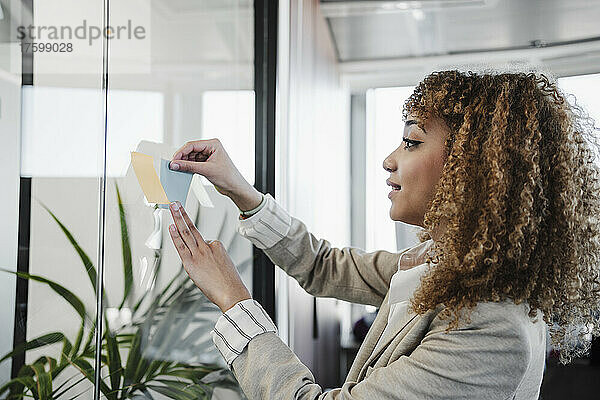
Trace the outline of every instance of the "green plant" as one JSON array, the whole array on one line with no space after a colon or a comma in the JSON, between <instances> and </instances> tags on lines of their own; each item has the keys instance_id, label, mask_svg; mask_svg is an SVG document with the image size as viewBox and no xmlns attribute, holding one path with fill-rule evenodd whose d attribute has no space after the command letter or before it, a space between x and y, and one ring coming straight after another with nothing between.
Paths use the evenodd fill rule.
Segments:
<instances>
[{"instance_id":1,"label":"green plant","mask_svg":"<svg viewBox=\"0 0 600 400\"><path fill-rule=\"evenodd\" d=\"M185 274L177 274L160 293L152 298L152 291L146 291L133 307L131 324L117 331L112 331L105 312L103 318L105 328L102 336L101 363L108 368L108 375L99 382L101 392L110 400L118 400L141 396L153 399L152 391L175 399L211 399L214 388L221 387L235 390L241 398L245 397L231 371L216 364L194 363L175 361L168 354L175 346L192 351L203 351L193 347L195 340L202 332L206 332L214 321L197 314L214 311L215 307L202 293ZM63 332L54 332L43 335L18 346L0 359L0 364L17 354L57 343L62 343L59 360L46 355L21 368L17 377L0 386L0 397L7 393L6 399L19 399L26 397L43 400L62 398L71 389L84 380L94 383L95 331L95 318L89 315L82 301L72 292L60 284L38 275L1 269L20 278L36 281L47 285L56 293L69 303L81 319L81 325L73 342ZM118 309L122 310L130 296L133 285L132 255L125 212L119 189L116 185L117 198L120 216L123 268L124 295ZM79 256L90 280L95 295L98 295L95 266L67 228L52 211L42 204L60 228ZM75 367L79 372L56 387L53 382L69 366ZM154 250L154 280L161 266L161 250ZM127 351L126 361L121 359L121 351ZM102 289L104 304L109 304ZM86 320L90 326L86 337ZM192 331L184 333L191 325Z\"/></svg>"}]
</instances>

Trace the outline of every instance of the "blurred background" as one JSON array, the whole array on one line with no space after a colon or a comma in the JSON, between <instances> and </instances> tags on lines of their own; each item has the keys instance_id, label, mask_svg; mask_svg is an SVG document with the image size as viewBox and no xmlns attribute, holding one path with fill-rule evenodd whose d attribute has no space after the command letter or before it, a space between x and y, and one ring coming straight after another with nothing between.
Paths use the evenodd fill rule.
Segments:
<instances>
[{"instance_id":1,"label":"blurred background","mask_svg":"<svg viewBox=\"0 0 600 400\"><path fill-rule=\"evenodd\" d=\"M188 282L166 230L171 215L146 201L129 165L132 150L166 159L187 140L219 138L244 177L263 193L270 192L289 213L304 222L312 233L339 248L350 246L395 252L417 244L418 228L390 220L383 160L401 142L403 104L420 80L435 70L493 68L542 71L557 79L559 87L600 125L600 1L505 0L340 1L334 0L131 0L123 3L109 0L0 0L0 88L1 176L0 307L0 398L21 394L38 398L212 398L244 398L208 335L221 312ZM310 369L323 389L341 386L378 308L310 295L236 232L238 208L202 177L201 184L213 204L208 207L197 192L189 191L186 206L206 238L223 240L250 291L275 320L281 337ZM600 356L597 338L588 337L593 344L590 354L568 366L557 365L558 352L549 346L541 398L588 397L599 390ZM110 40L98 33L109 25Z\"/></svg>"}]
</instances>

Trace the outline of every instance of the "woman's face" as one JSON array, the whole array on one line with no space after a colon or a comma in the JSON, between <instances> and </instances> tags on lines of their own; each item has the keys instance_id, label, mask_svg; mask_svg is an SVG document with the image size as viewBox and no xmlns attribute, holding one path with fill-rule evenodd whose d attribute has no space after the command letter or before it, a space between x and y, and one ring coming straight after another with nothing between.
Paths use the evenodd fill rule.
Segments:
<instances>
[{"instance_id":1,"label":"woman's face","mask_svg":"<svg viewBox=\"0 0 600 400\"><path fill-rule=\"evenodd\" d=\"M390 215L392 220L423 227L424 216L429 202L435 194L435 186L439 181L445 162L445 140L449 129L442 119L436 117L428 118L422 130L415 122L423 123L409 115L404 126L403 137L399 138L401 145L390 154L383 162L383 168L390 173L388 184L400 185L401 189L391 191L389 197L391 202Z\"/></svg>"}]
</instances>

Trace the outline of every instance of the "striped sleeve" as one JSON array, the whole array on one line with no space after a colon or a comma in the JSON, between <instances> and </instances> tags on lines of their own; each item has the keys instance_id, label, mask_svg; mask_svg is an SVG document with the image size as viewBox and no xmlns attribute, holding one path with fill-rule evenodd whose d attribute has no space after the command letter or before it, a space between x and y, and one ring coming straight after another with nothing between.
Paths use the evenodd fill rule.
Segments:
<instances>
[{"instance_id":1,"label":"striped sleeve","mask_svg":"<svg viewBox=\"0 0 600 400\"><path fill-rule=\"evenodd\" d=\"M289 233L291 225L291 217L284 208L277 203L270 193L264 194L266 201L262 208L257 213L246 219L238 220L239 225L237 230L240 234L248 239L257 247L261 249L267 249L272 247Z\"/></svg>"},{"instance_id":2,"label":"striped sleeve","mask_svg":"<svg viewBox=\"0 0 600 400\"><path fill-rule=\"evenodd\" d=\"M225 360L231 371L231 365L236 357L241 354L250 340L257 335L268 332L278 333L276 326L261 305L255 299L247 299L238 302L232 307L219 317L211 334L213 342Z\"/></svg>"}]
</instances>

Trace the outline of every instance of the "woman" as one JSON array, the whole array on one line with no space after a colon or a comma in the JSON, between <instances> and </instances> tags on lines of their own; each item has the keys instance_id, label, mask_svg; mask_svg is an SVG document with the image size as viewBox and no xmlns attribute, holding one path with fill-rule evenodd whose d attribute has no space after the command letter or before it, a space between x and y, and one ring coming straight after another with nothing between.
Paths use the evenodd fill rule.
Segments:
<instances>
[{"instance_id":1,"label":"woman","mask_svg":"<svg viewBox=\"0 0 600 400\"><path fill-rule=\"evenodd\" d=\"M267 194L263 196L244 180L216 139L189 142L176 153L170 168L203 174L243 211L238 230L312 294L381 307L342 387L323 394L310 371L277 336L277 330L258 302L252 299L220 242L205 242L179 204L170 208L175 222L170 231L189 277L224 312L215 325L212 338L249 399L533 399L538 397L544 370L547 325L554 347L559 349L563 364L588 351L586 333L600 334L598 273L600 196L598 169L590 144L592 126L577 106L570 106L555 85L533 73L483 73L444 71L431 73L418 85L403 107L404 142L385 159L382 166L389 172L391 219L423 227L419 244L396 254L384 251L366 253L356 248L331 248L328 241L315 238L298 219L292 217Z\"/></svg>"}]
</instances>

